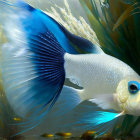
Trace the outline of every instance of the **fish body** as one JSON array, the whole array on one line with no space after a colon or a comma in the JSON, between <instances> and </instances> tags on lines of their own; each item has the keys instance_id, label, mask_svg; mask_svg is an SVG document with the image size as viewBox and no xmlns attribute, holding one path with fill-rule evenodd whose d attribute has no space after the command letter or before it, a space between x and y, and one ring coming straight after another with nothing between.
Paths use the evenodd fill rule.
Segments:
<instances>
[{"instance_id":1,"label":"fish body","mask_svg":"<svg viewBox=\"0 0 140 140\"><path fill-rule=\"evenodd\" d=\"M91 112L89 111L84 113L79 116L79 121L82 116L87 116L79 123L88 123L93 126L96 126L110 122L122 115L127 114L140 115L140 114L134 112L140 110L139 105L140 101L139 94L139 75L131 68L128 65L117 59L104 53L100 47L95 45L88 40L74 35L68 31L60 24L40 10L32 7L23 1L19 0L13 4L6 0L0 0L0 6L3 11L4 8L5 14L9 14L3 18L7 19L5 20L0 19L8 39L8 43L4 44L1 49L2 54L1 57L1 62L2 76L6 95L9 102L14 111L21 117L25 118L28 121L20 125L25 125L26 129L18 134L25 132L35 127L41 123L49 112L52 111L52 116L60 118L72 110L84 100L88 100L92 103L96 104L95 111ZM82 90L71 87L65 86L65 78L69 78L71 82L78 85L83 88ZM97 111L98 107L104 110L113 109L117 112ZM55 108L52 107L56 104Z\"/></svg>"},{"instance_id":2,"label":"fish body","mask_svg":"<svg viewBox=\"0 0 140 140\"><path fill-rule=\"evenodd\" d=\"M99 106L104 109L113 109L117 111L125 111L126 114L130 114L132 115L139 116L140 114L138 111L139 110L140 98L138 94L132 95L133 94L129 92L129 87L128 82L136 83L132 81L137 81L139 84L140 80L139 75L129 66L123 62L111 56L104 53L100 53L102 54L85 54L77 55L65 54L65 64L64 64L66 72L66 77L68 78L73 82L77 84L77 82L80 87L83 87L83 89L78 91L78 93L82 101L87 100L89 100L95 103Z\"/></svg>"},{"instance_id":3,"label":"fish body","mask_svg":"<svg viewBox=\"0 0 140 140\"><path fill-rule=\"evenodd\" d=\"M139 78L139 76L131 67L119 60L115 58L104 53L100 54L85 54L77 55L65 54L65 64L66 77L73 80L75 79L83 89L81 92L81 97L83 100L90 99L95 95L98 94L111 94L115 93L119 82L127 77Z\"/></svg>"}]
</instances>

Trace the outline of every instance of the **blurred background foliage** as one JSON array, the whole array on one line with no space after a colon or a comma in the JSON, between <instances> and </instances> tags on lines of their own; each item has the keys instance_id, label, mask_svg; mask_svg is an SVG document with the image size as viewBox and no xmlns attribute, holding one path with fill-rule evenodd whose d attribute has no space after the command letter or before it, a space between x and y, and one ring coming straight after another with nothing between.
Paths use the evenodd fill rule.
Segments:
<instances>
[{"instance_id":1,"label":"blurred background foliage","mask_svg":"<svg viewBox=\"0 0 140 140\"><path fill-rule=\"evenodd\" d=\"M136 71L140 74L140 24L140 0L56 0L52 1L42 0L25 0L29 3L35 7L41 9L49 14L66 27L70 31L75 34L87 38L95 44L100 45L103 50L108 54L114 56L128 64ZM2 80L0 80L0 136L4 137L8 137L18 132L18 126L10 126L8 125L20 120L13 112L10 107L5 97L4 90L2 83ZM136 137L140 137L139 126L140 122L140 118L127 115L123 120L123 121L118 127L117 123L114 129L113 128L112 136L122 138L129 136ZM6 41L4 35L0 27L0 46ZM86 134L81 138L87 139ZM49 137L45 133L42 137ZM92 136L93 136L93 133L88 133ZM40 129L45 129L44 127ZM92 137L87 137L91 139Z\"/></svg>"}]
</instances>

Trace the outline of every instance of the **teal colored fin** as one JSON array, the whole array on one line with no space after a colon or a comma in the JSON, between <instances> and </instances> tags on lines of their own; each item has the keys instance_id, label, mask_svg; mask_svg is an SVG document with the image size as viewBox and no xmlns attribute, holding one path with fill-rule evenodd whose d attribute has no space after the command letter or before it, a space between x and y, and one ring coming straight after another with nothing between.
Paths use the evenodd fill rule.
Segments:
<instances>
[{"instance_id":1,"label":"teal colored fin","mask_svg":"<svg viewBox=\"0 0 140 140\"><path fill-rule=\"evenodd\" d=\"M121 115L124 115L121 113L116 113L115 111L111 110L103 110L97 106L92 104L88 105L90 104L83 105L81 104L74 112L74 117L70 124L65 125L65 127L72 127L75 132L77 131L78 134L78 132L82 132L82 133L88 130L95 131L95 133L99 136L104 134L107 133L111 132L114 125L118 120Z\"/></svg>"}]
</instances>

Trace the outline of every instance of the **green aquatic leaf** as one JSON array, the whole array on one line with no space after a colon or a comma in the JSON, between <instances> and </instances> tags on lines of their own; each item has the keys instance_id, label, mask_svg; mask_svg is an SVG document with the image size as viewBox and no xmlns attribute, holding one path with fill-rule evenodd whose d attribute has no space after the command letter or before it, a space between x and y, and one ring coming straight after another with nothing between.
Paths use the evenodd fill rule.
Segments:
<instances>
[{"instance_id":1,"label":"green aquatic leaf","mask_svg":"<svg viewBox=\"0 0 140 140\"><path fill-rule=\"evenodd\" d=\"M115 31L115 29L119 27L123 22L124 24L124 20L125 21L127 17L129 17L131 13L134 9L134 5L133 7L132 5L128 7L122 14L118 19L116 23L114 24L113 31Z\"/></svg>"},{"instance_id":2,"label":"green aquatic leaf","mask_svg":"<svg viewBox=\"0 0 140 140\"><path fill-rule=\"evenodd\" d=\"M127 114L124 118L124 120L120 128L122 134L121 134L123 137L128 135L129 133L127 132L131 132L129 130L134 122L134 116L128 115ZM129 122L129 123L128 124L128 122Z\"/></svg>"},{"instance_id":3,"label":"green aquatic leaf","mask_svg":"<svg viewBox=\"0 0 140 140\"><path fill-rule=\"evenodd\" d=\"M134 3L134 0L120 0L121 2L126 4L130 4L130 5Z\"/></svg>"},{"instance_id":4,"label":"green aquatic leaf","mask_svg":"<svg viewBox=\"0 0 140 140\"><path fill-rule=\"evenodd\" d=\"M96 33L97 36L100 42L100 45L109 52L113 50L112 49L110 46L113 46L114 46L113 40L112 39L107 31L106 26L105 28L104 23L102 19L101 18L97 19L96 17L97 11L96 12L97 9L92 11L88 8L87 1L85 0L80 0L80 2L84 9L86 13L88 18L91 25L91 26ZM105 46L109 46L109 47L107 48L103 47ZM95 13L92 12L96 11Z\"/></svg>"}]
</instances>

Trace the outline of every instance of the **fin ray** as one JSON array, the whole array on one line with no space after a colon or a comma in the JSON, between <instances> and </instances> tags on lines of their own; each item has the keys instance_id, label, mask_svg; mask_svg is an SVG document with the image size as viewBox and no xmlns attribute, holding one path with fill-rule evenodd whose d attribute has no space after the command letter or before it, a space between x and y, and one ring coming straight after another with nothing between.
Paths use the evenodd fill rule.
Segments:
<instances>
[{"instance_id":1,"label":"fin ray","mask_svg":"<svg viewBox=\"0 0 140 140\"><path fill-rule=\"evenodd\" d=\"M94 105L90 103L89 105L81 105L75 110L74 111L74 116L75 116L71 123L69 122L62 126L65 127L72 127L75 131L77 130L81 132L84 132L88 130L92 130L96 132L99 136L104 134L106 132L111 131L114 125L119 118L122 114L120 113L116 113L112 110L104 110L97 106L96 104Z\"/></svg>"},{"instance_id":2,"label":"fin ray","mask_svg":"<svg viewBox=\"0 0 140 140\"><path fill-rule=\"evenodd\" d=\"M17 0L15 4L17 7L9 9L11 12L6 21L10 21L3 25L6 33L7 33L9 42L2 47L2 72L4 83L6 95L10 103L14 110L18 115L27 119L27 123L32 123L36 122L40 119L43 119L48 112L52 107L56 101L59 96L63 86L65 80L64 61L64 56L65 52L63 48L54 35L46 26L46 21L40 17L46 16L41 12L33 8L21 0ZM10 25L12 26L11 30L7 30L10 28L6 28ZM10 36L12 32L13 36ZM32 112L33 109L35 113ZM38 23L35 25L33 24Z\"/></svg>"}]
</instances>

